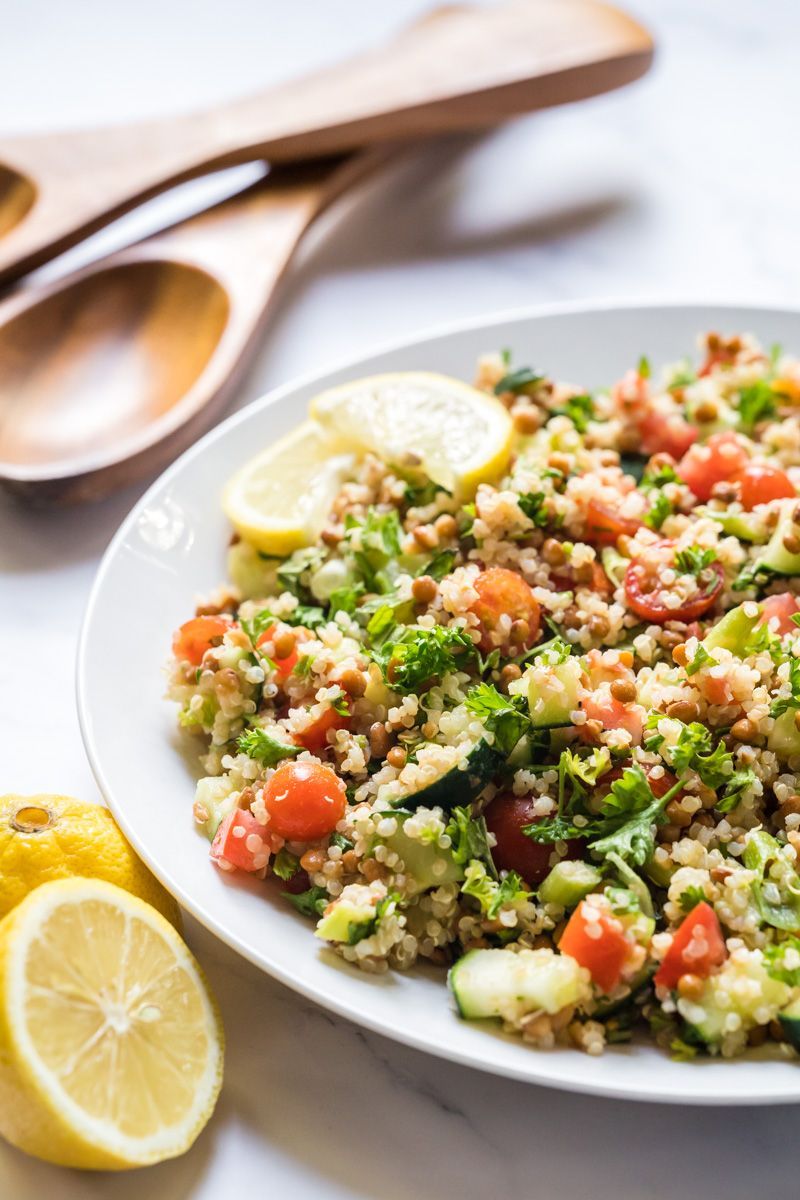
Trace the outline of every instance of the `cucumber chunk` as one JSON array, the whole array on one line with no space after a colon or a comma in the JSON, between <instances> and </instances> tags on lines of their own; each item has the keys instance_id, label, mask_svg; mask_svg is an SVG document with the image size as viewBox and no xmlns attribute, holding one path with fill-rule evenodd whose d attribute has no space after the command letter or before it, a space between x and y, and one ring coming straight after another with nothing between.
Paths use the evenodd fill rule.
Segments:
<instances>
[{"instance_id":1,"label":"cucumber chunk","mask_svg":"<svg viewBox=\"0 0 800 1200\"><path fill-rule=\"evenodd\" d=\"M795 723L796 709L788 709L776 718L767 740L768 748L781 758L785 760L800 755L800 732Z\"/></svg>"},{"instance_id":2,"label":"cucumber chunk","mask_svg":"<svg viewBox=\"0 0 800 1200\"><path fill-rule=\"evenodd\" d=\"M282 560L265 558L249 542L239 541L229 548L227 559L228 576L241 593L243 599L254 599L266 597L274 593L277 587L277 571Z\"/></svg>"},{"instance_id":3,"label":"cucumber chunk","mask_svg":"<svg viewBox=\"0 0 800 1200\"><path fill-rule=\"evenodd\" d=\"M588 972L567 955L559 955L548 948L535 950L483 949L469 951L449 971L448 982L461 1016L467 1018L500 1018L513 1022L530 1012L537 1011L554 1014L568 1005L578 1004L588 999L591 993Z\"/></svg>"},{"instance_id":4,"label":"cucumber chunk","mask_svg":"<svg viewBox=\"0 0 800 1200\"><path fill-rule=\"evenodd\" d=\"M709 517L719 524L726 535L737 537L741 541L756 544L762 544L767 541L768 533L766 526L762 518L751 512L734 512L711 510L704 508L701 515ZM699 514L701 510L694 510Z\"/></svg>"},{"instance_id":5,"label":"cucumber chunk","mask_svg":"<svg viewBox=\"0 0 800 1200\"><path fill-rule=\"evenodd\" d=\"M537 661L526 672L524 676L532 725L539 729L560 727L572 725L571 713L578 707L582 685L583 669L578 657L570 657L554 665Z\"/></svg>"},{"instance_id":6,"label":"cucumber chunk","mask_svg":"<svg viewBox=\"0 0 800 1200\"><path fill-rule=\"evenodd\" d=\"M440 777L416 792L400 797L399 804L406 808L429 807L442 807L446 812L456 807L469 805L479 794L504 762L504 756L481 737L456 764L444 771Z\"/></svg>"},{"instance_id":7,"label":"cucumber chunk","mask_svg":"<svg viewBox=\"0 0 800 1200\"><path fill-rule=\"evenodd\" d=\"M371 904L361 905L341 900L333 905L330 912L320 918L314 934L323 940L351 944L357 942L359 932L369 930L375 921L375 907Z\"/></svg>"},{"instance_id":8,"label":"cucumber chunk","mask_svg":"<svg viewBox=\"0 0 800 1200\"><path fill-rule=\"evenodd\" d=\"M579 902L599 885L602 879L601 873L592 865L579 860L563 860L555 865L539 887L539 899L546 904L557 904L569 909L576 907Z\"/></svg>"},{"instance_id":9,"label":"cucumber chunk","mask_svg":"<svg viewBox=\"0 0 800 1200\"><path fill-rule=\"evenodd\" d=\"M800 575L800 554L790 553L784 544L785 537L798 538L798 526L793 519L793 514L797 504L797 499L787 499L781 504L780 515L772 536L758 559L753 569L756 574L759 570L772 576L791 576Z\"/></svg>"},{"instance_id":10,"label":"cucumber chunk","mask_svg":"<svg viewBox=\"0 0 800 1200\"><path fill-rule=\"evenodd\" d=\"M426 843L407 835L400 823L396 832L384 839L385 845L399 855L403 862L409 891L417 894L448 883L457 882L464 878L464 868L455 861L451 853L431 843Z\"/></svg>"},{"instance_id":11,"label":"cucumber chunk","mask_svg":"<svg viewBox=\"0 0 800 1200\"><path fill-rule=\"evenodd\" d=\"M800 1049L800 997L788 1005L778 1016L782 1028L787 1039L796 1049Z\"/></svg>"},{"instance_id":12,"label":"cucumber chunk","mask_svg":"<svg viewBox=\"0 0 800 1200\"><path fill-rule=\"evenodd\" d=\"M601 560L603 569L615 588L622 585L626 572L631 560L621 554L613 546L607 546L602 551Z\"/></svg>"},{"instance_id":13,"label":"cucumber chunk","mask_svg":"<svg viewBox=\"0 0 800 1200\"><path fill-rule=\"evenodd\" d=\"M746 656L748 642L761 617L761 610L756 606L752 616L753 602L747 602L728 611L703 639L703 646L709 651L718 648L724 648L742 658ZM751 615L747 614L746 609L751 611Z\"/></svg>"}]
</instances>

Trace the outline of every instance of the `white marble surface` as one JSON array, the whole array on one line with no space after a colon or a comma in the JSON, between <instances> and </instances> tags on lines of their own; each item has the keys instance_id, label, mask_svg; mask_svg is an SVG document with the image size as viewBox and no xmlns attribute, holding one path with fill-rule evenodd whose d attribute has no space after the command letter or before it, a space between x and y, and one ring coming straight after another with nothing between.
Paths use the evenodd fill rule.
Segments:
<instances>
[{"instance_id":1,"label":"white marble surface","mask_svg":"<svg viewBox=\"0 0 800 1200\"><path fill-rule=\"evenodd\" d=\"M436 322L529 302L591 297L648 295L797 302L799 249L796 79L800 10L794 1L638 0L634 6L660 39L660 58L649 79L619 94L524 120L483 140L453 139L442 148L415 151L331 215L310 236L283 288L282 303L240 397L243 403L292 376ZM213 1123L187 1157L137 1175L92 1177L46 1167L0 1145L0 1196L13 1200L139 1197L222 1200L255 1185L272 1195L305 1197L584 1196L624 1200L796 1194L795 1109L700 1111L602 1101L536 1090L433 1060L350 1026L270 982L193 924L188 936L219 993L229 1037L226 1083ZM429 6L420 0L226 0L122 0L114 6L102 1L0 0L0 130L35 129L132 117L212 102L344 54ZM56 790L97 796L80 741L73 702L73 659L78 626L98 558L138 489L90 509L58 513L27 512L0 498L0 756L3 790ZM90 249L98 253L210 194L217 185L199 185L96 237ZM124 664L123 620L118 651Z\"/></svg>"}]
</instances>

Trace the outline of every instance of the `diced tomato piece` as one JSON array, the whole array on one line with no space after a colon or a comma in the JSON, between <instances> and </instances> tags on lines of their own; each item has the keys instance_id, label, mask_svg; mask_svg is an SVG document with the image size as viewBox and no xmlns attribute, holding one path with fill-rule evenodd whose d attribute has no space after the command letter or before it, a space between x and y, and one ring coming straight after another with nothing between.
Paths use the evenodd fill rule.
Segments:
<instances>
[{"instance_id":1,"label":"diced tomato piece","mask_svg":"<svg viewBox=\"0 0 800 1200\"><path fill-rule=\"evenodd\" d=\"M719 922L713 908L703 900L693 908L676 930L671 944L654 978L656 986L674 989L682 975L691 974L704 978L727 959L727 951Z\"/></svg>"},{"instance_id":2,"label":"diced tomato piece","mask_svg":"<svg viewBox=\"0 0 800 1200\"><path fill-rule=\"evenodd\" d=\"M195 666L199 666L205 653L215 644L219 643L226 632L236 624L233 620L222 616L202 615L191 619L180 626L173 636L172 646L175 657L182 661L186 661Z\"/></svg>"},{"instance_id":3,"label":"diced tomato piece","mask_svg":"<svg viewBox=\"0 0 800 1200\"><path fill-rule=\"evenodd\" d=\"M534 814L534 801L528 797L517 797L512 794L504 793L494 797L484 812L487 828L496 837L496 846L492 848L492 858L499 870L514 870L532 887L540 884L549 872L553 846L536 842L522 832L524 827L536 822L539 818ZM567 840L567 859L584 858L585 842L579 839Z\"/></svg>"},{"instance_id":4,"label":"diced tomato piece","mask_svg":"<svg viewBox=\"0 0 800 1200\"><path fill-rule=\"evenodd\" d=\"M612 396L616 403L625 409L630 410L639 407L647 402L650 392L649 379L638 370L630 369L625 374L612 388Z\"/></svg>"},{"instance_id":5,"label":"diced tomato piece","mask_svg":"<svg viewBox=\"0 0 800 1200\"><path fill-rule=\"evenodd\" d=\"M282 658L272 655L272 660L275 664L276 672L280 679L285 680L292 672L299 658L296 641L294 647L290 653ZM274 638L277 626L271 624L258 638L256 644L259 648Z\"/></svg>"},{"instance_id":6,"label":"diced tomato piece","mask_svg":"<svg viewBox=\"0 0 800 1200\"><path fill-rule=\"evenodd\" d=\"M639 431L641 438L641 453L649 456L659 453L667 453L677 460L683 456L698 438L698 430L687 421L677 408L672 414L653 411L646 414L639 423Z\"/></svg>"},{"instance_id":7,"label":"diced tomato piece","mask_svg":"<svg viewBox=\"0 0 800 1200\"><path fill-rule=\"evenodd\" d=\"M324 710L319 717L301 731L294 734L294 740L312 753L317 754L326 749L329 743L327 737L328 731L347 728L350 720L350 716L339 712L331 705Z\"/></svg>"},{"instance_id":8,"label":"diced tomato piece","mask_svg":"<svg viewBox=\"0 0 800 1200\"><path fill-rule=\"evenodd\" d=\"M626 516L593 499L587 505L586 522L586 536L589 541L602 545L614 545L621 535L633 536L641 526L643 522L639 518Z\"/></svg>"},{"instance_id":9,"label":"diced tomato piece","mask_svg":"<svg viewBox=\"0 0 800 1200\"><path fill-rule=\"evenodd\" d=\"M790 633L799 634L798 626L791 618L800 611L800 602L796 596L790 592L786 592L766 597L761 606L762 614L758 625L767 624L772 631L780 636Z\"/></svg>"},{"instance_id":10,"label":"diced tomato piece","mask_svg":"<svg viewBox=\"0 0 800 1200\"><path fill-rule=\"evenodd\" d=\"M747 451L733 431L724 431L712 435L705 444L694 444L682 457L676 469L679 476L702 503L708 501L711 497L714 486L718 483L730 480L747 466L749 459Z\"/></svg>"},{"instance_id":11,"label":"diced tomato piece","mask_svg":"<svg viewBox=\"0 0 800 1200\"><path fill-rule=\"evenodd\" d=\"M584 657L585 664L590 688L595 688L604 683L609 683L620 680L633 680L633 671L621 662L617 651L605 652L593 647Z\"/></svg>"},{"instance_id":12,"label":"diced tomato piece","mask_svg":"<svg viewBox=\"0 0 800 1200\"><path fill-rule=\"evenodd\" d=\"M692 681L710 705L727 706L734 702L734 695L727 680L705 672L693 676Z\"/></svg>"},{"instance_id":13,"label":"diced tomato piece","mask_svg":"<svg viewBox=\"0 0 800 1200\"><path fill-rule=\"evenodd\" d=\"M312 761L292 761L281 764L268 781L264 789L264 803L270 818L269 830L290 841L314 841L332 833L344 815L347 803L345 785L331 767Z\"/></svg>"},{"instance_id":14,"label":"diced tomato piece","mask_svg":"<svg viewBox=\"0 0 800 1200\"><path fill-rule=\"evenodd\" d=\"M558 946L560 952L568 955L588 970L596 986L604 993L609 994L619 984L627 960L631 951L631 943L627 937L621 922L601 908L583 900L577 907L567 923Z\"/></svg>"},{"instance_id":15,"label":"diced tomato piece","mask_svg":"<svg viewBox=\"0 0 800 1200\"><path fill-rule=\"evenodd\" d=\"M508 615L512 622L519 622L527 627L527 634L523 628L518 637L514 634L502 645L501 649L519 648L520 652L529 649L538 640L541 620L540 606L528 584L519 574L505 568L491 567L479 573L473 585L479 596L470 609L479 618L481 629L480 647L483 653L488 653L498 645L493 635L502 616Z\"/></svg>"},{"instance_id":16,"label":"diced tomato piece","mask_svg":"<svg viewBox=\"0 0 800 1200\"><path fill-rule=\"evenodd\" d=\"M698 590L677 607L672 607L665 602L669 591L660 583L659 573L662 567L670 565L673 556L672 543L662 542L645 556L633 560L628 567L624 579L624 587L628 606L640 617L652 623L663 624L669 621L691 622L696 620L711 609L724 586L724 568L720 562L714 560L706 566L698 577Z\"/></svg>"},{"instance_id":17,"label":"diced tomato piece","mask_svg":"<svg viewBox=\"0 0 800 1200\"><path fill-rule=\"evenodd\" d=\"M269 859L269 847L265 839L265 827L259 823L250 811L235 809L222 820L217 830L210 849L210 858L218 865L237 868L247 872L255 872L263 869Z\"/></svg>"},{"instance_id":18,"label":"diced tomato piece","mask_svg":"<svg viewBox=\"0 0 800 1200\"><path fill-rule=\"evenodd\" d=\"M731 482L739 485L741 505L747 512L759 505L778 499L795 497L797 493L787 474L778 468L764 463L751 462L731 477Z\"/></svg>"},{"instance_id":19,"label":"diced tomato piece","mask_svg":"<svg viewBox=\"0 0 800 1200\"><path fill-rule=\"evenodd\" d=\"M581 703L581 708L586 714L588 720L600 721L604 729L625 729L631 734L632 744L637 745L642 741L644 725L644 710L639 704L624 704L612 696L609 691L602 689L584 697ZM587 733L581 733L583 740L594 741Z\"/></svg>"}]
</instances>

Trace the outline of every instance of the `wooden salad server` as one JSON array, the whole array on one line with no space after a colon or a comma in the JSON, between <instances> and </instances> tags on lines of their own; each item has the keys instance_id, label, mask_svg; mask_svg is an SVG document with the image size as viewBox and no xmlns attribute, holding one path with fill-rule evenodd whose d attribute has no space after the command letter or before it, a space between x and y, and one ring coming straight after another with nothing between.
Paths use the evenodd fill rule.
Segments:
<instances>
[{"instance_id":1,"label":"wooden salad server","mask_svg":"<svg viewBox=\"0 0 800 1200\"><path fill-rule=\"evenodd\" d=\"M271 297L291 255L310 222L331 201L386 158L385 152L376 151L344 160L278 168L250 188L203 213L44 287L17 294L0 304L0 483L30 499L71 502L96 498L160 468L195 440L234 389L258 340Z\"/></svg>"},{"instance_id":2,"label":"wooden salad server","mask_svg":"<svg viewBox=\"0 0 800 1200\"><path fill-rule=\"evenodd\" d=\"M647 31L621 11L595 0L510 0L487 7L454 6L436 11L389 42L345 62L207 112L95 130L0 138L0 282L10 280L51 258L131 208L171 186L214 169L263 158L273 163L342 154L370 144L487 127L523 112L588 97L624 85L645 73L653 56L653 43Z\"/></svg>"}]
</instances>

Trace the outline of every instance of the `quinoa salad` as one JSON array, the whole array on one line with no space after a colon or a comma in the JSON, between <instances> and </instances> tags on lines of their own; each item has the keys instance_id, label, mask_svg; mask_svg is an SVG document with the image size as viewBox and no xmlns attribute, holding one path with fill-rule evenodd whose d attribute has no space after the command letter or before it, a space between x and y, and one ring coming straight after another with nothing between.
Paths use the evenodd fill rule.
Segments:
<instances>
[{"instance_id":1,"label":"quinoa salad","mask_svg":"<svg viewBox=\"0 0 800 1200\"><path fill-rule=\"evenodd\" d=\"M487 1019L540 1050L566 1044L597 1055L609 1044L648 1039L683 1061L709 1054L731 1057L766 1043L791 1059L800 1043L800 359L748 336L709 333L686 360L661 367L643 358L609 389L588 392L498 352L479 360L474 396L508 436L481 479L444 484L416 452L412 426L406 454L353 453L313 539L286 554L272 554L235 532L228 553L228 582L204 598L174 636L168 691L200 761L193 820L210 841L210 870L249 873L263 881L265 902L294 906L329 949L363 971L405 970L423 961L442 971L442 998L464 1019Z\"/></svg>"}]
</instances>

